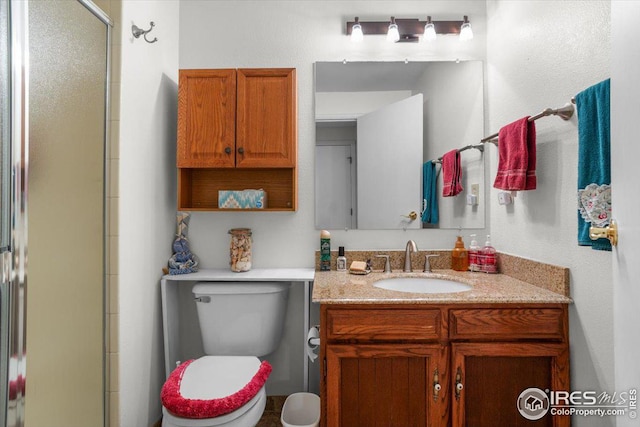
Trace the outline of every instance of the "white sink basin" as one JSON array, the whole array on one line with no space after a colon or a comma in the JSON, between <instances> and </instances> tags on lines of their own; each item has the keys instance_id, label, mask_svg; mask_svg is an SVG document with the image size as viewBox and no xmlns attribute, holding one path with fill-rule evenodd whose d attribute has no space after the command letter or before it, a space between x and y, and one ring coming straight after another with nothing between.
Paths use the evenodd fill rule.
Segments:
<instances>
[{"instance_id":1,"label":"white sink basin","mask_svg":"<svg viewBox=\"0 0 640 427\"><path fill-rule=\"evenodd\" d=\"M438 278L426 277L398 277L379 280L372 285L378 288L402 292L419 293L453 293L467 291L473 289L469 285L456 281Z\"/></svg>"}]
</instances>

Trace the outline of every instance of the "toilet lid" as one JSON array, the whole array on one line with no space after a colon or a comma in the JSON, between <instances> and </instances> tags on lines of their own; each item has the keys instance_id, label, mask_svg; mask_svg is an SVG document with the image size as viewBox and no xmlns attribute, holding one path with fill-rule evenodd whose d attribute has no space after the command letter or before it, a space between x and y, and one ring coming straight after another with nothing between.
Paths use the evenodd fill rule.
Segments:
<instances>
[{"instance_id":1,"label":"toilet lid","mask_svg":"<svg viewBox=\"0 0 640 427\"><path fill-rule=\"evenodd\" d=\"M229 413L243 406L257 394L266 381L272 369L268 361L261 362L257 357L247 356L205 356L196 360L187 361L174 370L163 387L161 395L163 406L175 415L186 418L211 418Z\"/></svg>"}]
</instances>

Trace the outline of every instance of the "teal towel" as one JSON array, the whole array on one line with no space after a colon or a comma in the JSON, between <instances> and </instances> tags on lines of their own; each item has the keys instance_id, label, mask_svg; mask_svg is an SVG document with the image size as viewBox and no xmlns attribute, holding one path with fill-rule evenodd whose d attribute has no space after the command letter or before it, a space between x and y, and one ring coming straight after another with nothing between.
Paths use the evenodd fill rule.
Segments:
<instances>
[{"instance_id":1,"label":"teal towel","mask_svg":"<svg viewBox=\"0 0 640 427\"><path fill-rule=\"evenodd\" d=\"M422 222L430 224L438 224L439 220L437 184L436 162L432 161L428 161L423 164L423 201Z\"/></svg>"},{"instance_id":2,"label":"teal towel","mask_svg":"<svg viewBox=\"0 0 640 427\"><path fill-rule=\"evenodd\" d=\"M611 207L610 138L610 78L580 92L576 97L576 102L578 114L578 244L584 246L590 246L594 249L611 251L610 242L606 239L599 239L594 241L589 238L589 229L591 225L602 227L609 225L611 214Z\"/></svg>"}]
</instances>

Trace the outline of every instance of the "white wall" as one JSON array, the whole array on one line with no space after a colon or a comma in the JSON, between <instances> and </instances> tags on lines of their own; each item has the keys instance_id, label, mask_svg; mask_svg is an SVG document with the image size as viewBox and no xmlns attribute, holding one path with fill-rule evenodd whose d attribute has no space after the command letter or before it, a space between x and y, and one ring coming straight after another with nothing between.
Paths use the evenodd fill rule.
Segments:
<instances>
[{"instance_id":1,"label":"white wall","mask_svg":"<svg viewBox=\"0 0 640 427\"><path fill-rule=\"evenodd\" d=\"M120 190L119 225L120 232L118 266L119 270L119 352L120 426L148 426L159 419L161 412L159 395L164 375L161 310L159 286L161 270L171 255L171 245L175 232L176 191L175 146L177 114L178 24L179 9L177 0L150 1L126 0L122 4L122 26L120 138L119 186ZM130 30L132 22L146 30L151 20L157 24L150 36L159 38L155 44L149 44L141 39L133 39Z\"/></svg>"},{"instance_id":2,"label":"white wall","mask_svg":"<svg viewBox=\"0 0 640 427\"><path fill-rule=\"evenodd\" d=\"M193 249L200 257L204 267L228 267L228 228L249 227L253 229L253 244L254 267L314 266L314 252L319 246L319 231L314 230L314 153L315 131L313 103L313 64L317 61L372 60L485 59L485 3L476 1L434 1L427 4L423 1L295 1L205 1L191 0L180 3L180 68L289 67L297 67L298 89L298 211L294 213L233 212L192 213ZM345 23L357 16L362 20L387 20L392 13L395 17L419 17L424 20L428 13L436 20L461 20L463 14L469 16L477 36L470 43L462 43L454 36L443 37L434 44L387 44L382 36L368 36L362 44L352 44L345 34ZM456 230L373 231L353 230L332 233L332 247L343 245L347 250L359 248L402 249L409 239L415 239L420 249L453 247Z\"/></svg>"},{"instance_id":3,"label":"white wall","mask_svg":"<svg viewBox=\"0 0 640 427\"><path fill-rule=\"evenodd\" d=\"M491 228L492 240L499 250L571 268L571 294L575 302L570 309L571 368L572 390L613 391L613 350L611 253L577 246L577 217L576 208L577 174L577 121L575 117L567 123L556 117L537 120L537 165L538 189L530 192L520 192L511 207L497 206L497 191L492 191ZM610 76L610 1L527 1L489 0L487 4L488 27L487 52L490 127L492 132L520 117L537 113L545 108L562 106L580 91ZM573 426L613 426L613 419L575 418ZM495 177L497 150L492 146L491 178Z\"/></svg>"}]
</instances>

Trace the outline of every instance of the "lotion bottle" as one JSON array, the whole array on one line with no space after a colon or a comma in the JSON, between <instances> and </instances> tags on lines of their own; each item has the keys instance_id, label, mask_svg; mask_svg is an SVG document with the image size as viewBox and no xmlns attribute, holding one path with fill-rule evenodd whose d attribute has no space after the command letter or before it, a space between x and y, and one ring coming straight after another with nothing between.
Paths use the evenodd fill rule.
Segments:
<instances>
[{"instance_id":1,"label":"lotion bottle","mask_svg":"<svg viewBox=\"0 0 640 427\"><path fill-rule=\"evenodd\" d=\"M461 235L458 235L456 240L454 250L453 248L451 256L452 264L452 269L456 271L467 271L469 266L468 252L464 245Z\"/></svg>"},{"instance_id":2,"label":"lotion bottle","mask_svg":"<svg viewBox=\"0 0 640 427\"><path fill-rule=\"evenodd\" d=\"M345 251L343 246L339 246L338 255L336 263L336 270L339 271L346 272L347 270L347 260L345 256Z\"/></svg>"}]
</instances>

